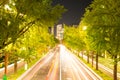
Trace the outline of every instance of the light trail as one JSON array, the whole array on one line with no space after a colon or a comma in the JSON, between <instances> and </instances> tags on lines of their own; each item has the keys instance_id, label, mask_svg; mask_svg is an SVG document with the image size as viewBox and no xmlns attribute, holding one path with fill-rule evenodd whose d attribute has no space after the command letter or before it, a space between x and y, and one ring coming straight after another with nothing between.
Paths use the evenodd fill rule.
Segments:
<instances>
[{"instance_id":1,"label":"light trail","mask_svg":"<svg viewBox=\"0 0 120 80\"><path fill-rule=\"evenodd\" d=\"M23 75L25 76L24 79L22 78L18 80L41 80L39 79L44 80L102 80L99 76L95 76L97 75L88 67L82 62L73 54L63 45L60 45L54 49L54 51L50 53L44 58L42 60L35 64L35 66L31 69L32 70L25 75L27 76ZM30 78L28 77L32 77L32 79Z\"/></svg>"},{"instance_id":2,"label":"light trail","mask_svg":"<svg viewBox=\"0 0 120 80\"><path fill-rule=\"evenodd\" d=\"M74 80L102 80L102 78L95 74L90 68L86 67L86 65L82 63L79 59L68 50L65 46L61 45L60 48L61 46L61 56L60 54L62 65L61 63L62 66L60 67L64 67L61 72L61 74L64 74L60 76L62 77L60 78L66 80L67 77L68 78ZM66 76L63 75L66 73L68 73L70 74ZM64 71L64 69L67 69L66 70L66 72L64 72ZM71 67L71 69L68 68ZM65 68L65 67L66 65L66 68ZM64 78L65 76L66 78Z\"/></svg>"},{"instance_id":3,"label":"light trail","mask_svg":"<svg viewBox=\"0 0 120 80\"><path fill-rule=\"evenodd\" d=\"M61 80L62 75L61 77L62 74L61 71L61 62L62 58L61 55L62 57L61 50L60 46L59 45L60 51L59 50L60 56L60 78L59 76L60 80Z\"/></svg>"}]
</instances>

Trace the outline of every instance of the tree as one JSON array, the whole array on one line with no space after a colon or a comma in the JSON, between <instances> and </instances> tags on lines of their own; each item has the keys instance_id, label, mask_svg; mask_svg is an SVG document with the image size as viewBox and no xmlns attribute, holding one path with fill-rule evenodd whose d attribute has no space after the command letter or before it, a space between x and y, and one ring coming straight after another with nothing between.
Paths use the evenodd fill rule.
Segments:
<instances>
[{"instance_id":1,"label":"tree","mask_svg":"<svg viewBox=\"0 0 120 80\"><path fill-rule=\"evenodd\" d=\"M86 30L87 30L87 26L83 23L81 22L79 26L79 29L80 33L79 33L81 36L81 38L85 44L84 47L85 45L84 50L86 52L87 56L87 61L89 64L89 59L90 55L89 57L90 53L89 55L90 51L90 44L91 44L89 40L88 39L87 33ZM83 53L82 54L83 56Z\"/></svg>"},{"instance_id":2,"label":"tree","mask_svg":"<svg viewBox=\"0 0 120 80\"><path fill-rule=\"evenodd\" d=\"M33 26L35 27L31 27L26 33L26 34L23 35L25 36L21 36L19 40L20 42L20 47L21 53L20 51L19 57L23 58L26 62L26 63L30 63L31 61L32 60L42 55L42 54L47 52L49 48L49 47L53 47L56 43L54 39L54 36L50 35L48 32L48 28L46 27L42 28L44 27Z\"/></svg>"},{"instance_id":3,"label":"tree","mask_svg":"<svg viewBox=\"0 0 120 80\"><path fill-rule=\"evenodd\" d=\"M4 5L10 1L8 0L1 0L0 2L0 6Z\"/></svg>"},{"instance_id":4,"label":"tree","mask_svg":"<svg viewBox=\"0 0 120 80\"><path fill-rule=\"evenodd\" d=\"M0 12L1 17L0 22L1 26L0 35L0 49L2 49L11 43L15 42L18 38L22 35L34 24L42 25L46 24L53 25L57 22L61 15L65 10L63 6L59 5L53 6L51 6L52 1L50 0L35 0L31 2L32 1L26 0L11 0L10 2L6 4L1 6Z\"/></svg>"},{"instance_id":5,"label":"tree","mask_svg":"<svg viewBox=\"0 0 120 80\"><path fill-rule=\"evenodd\" d=\"M60 18L63 12L65 12L65 10L63 6L59 5L52 6L52 4L51 6L52 0L31 0L33 1L27 0L2 0L0 3L0 29L1 27L0 32L0 49L4 49L8 46L13 43L13 44L23 35L34 25L36 25L44 27L45 24L50 25L48 26L53 25L60 19Z\"/></svg>"},{"instance_id":6,"label":"tree","mask_svg":"<svg viewBox=\"0 0 120 80\"><path fill-rule=\"evenodd\" d=\"M83 50L85 48L85 44L81 36L83 35L81 33L80 35L79 28L78 27L72 26L68 26L64 25L64 44L69 47L76 50Z\"/></svg>"},{"instance_id":7,"label":"tree","mask_svg":"<svg viewBox=\"0 0 120 80\"><path fill-rule=\"evenodd\" d=\"M84 16L82 21L85 23L87 23L89 25L88 30L88 36L91 37L91 41L92 41L94 45L92 46L96 46L94 48L97 52L98 53L99 53L104 50L107 50L111 55L112 57L113 55L114 63L114 80L117 80L117 69L118 57L116 57L120 54L119 52L119 48L120 42L119 44L120 37L118 36L120 32L119 29L120 31L119 24L120 26L119 20L120 22L120 16L119 16L120 14L119 9L120 11L119 5L120 7L120 1L118 0L94 0L90 6L86 9L86 12Z\"/></svg>"}]
</instances>

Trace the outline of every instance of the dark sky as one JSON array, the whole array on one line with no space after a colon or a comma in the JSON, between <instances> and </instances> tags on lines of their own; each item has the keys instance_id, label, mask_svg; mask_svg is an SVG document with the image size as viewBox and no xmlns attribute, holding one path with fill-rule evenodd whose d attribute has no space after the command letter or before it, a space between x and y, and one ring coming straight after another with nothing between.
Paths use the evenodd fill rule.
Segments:
<instances>
[{"instance_id":1,"label":"dark sky","mask_svg":"<svg viewBox=\"0 0 120 80\"><path fill-rule=\"evenodd\" d=\"M62 19L58 22L60 23L64 23L68 25L75 25L79 24L80 20L84 13L85 8L94 0L54 0L54 4L58 4L58 3L62 5L64 5L64 6L67 10L67 12L63 14Z\"/></svg>"}]
</instances>

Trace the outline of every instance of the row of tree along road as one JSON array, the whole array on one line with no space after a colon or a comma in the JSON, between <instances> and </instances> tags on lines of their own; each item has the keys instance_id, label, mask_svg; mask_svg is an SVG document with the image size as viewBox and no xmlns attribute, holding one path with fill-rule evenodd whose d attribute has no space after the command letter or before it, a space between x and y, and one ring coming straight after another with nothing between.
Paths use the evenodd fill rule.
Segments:
<instances>
[{"instance_id":1,"label":"row of tree along road","mask_svg":"<svg viewBox=\"0 0 120 80\"><path fill-rule=\"evenodd\" d=\"M53 35L49 35L48 31L48 27L51 26L53 26L60 18L63 12L67 11L66 10L62 5L52 5L52 0L13 0L1 0L0 3L0 64L5 67L5 74L7 74L7 68L8 64L13 63L15 63L15 71L16 73L17 62L18 60L23 59L28 63L34 59L35 59L41 55L40 53L46 52L49 47L53 47L56 43L57 42L54 38ZM3 65L1 64L4 62L5 62Z\"/></svg>"},{"instance_id":2,"label":"row of tree along road","mask_svg":"<svg viewBox=\"0 0 120 80\"><path fill-rule=\"evenodd\" d=\"M117 80L117 67L118 63L120 60L120 15L120 0L94 0L85 10L85 14L83 16L81 21L79 25L80 26L76 28L74 27L70 27L72 28L64 27L66 28L65 31L64 43L66 43L66 45L72 46L72 48L77 50L84 51L84 50L87 51L87 55L89 56L89 53L90 51L96 55L96 68L98 71L98 56L105 54L109 54L113 60L114 67L113 74L114 72L113 78L114 76L114 80Z\"/></svg>"}]
</instances>

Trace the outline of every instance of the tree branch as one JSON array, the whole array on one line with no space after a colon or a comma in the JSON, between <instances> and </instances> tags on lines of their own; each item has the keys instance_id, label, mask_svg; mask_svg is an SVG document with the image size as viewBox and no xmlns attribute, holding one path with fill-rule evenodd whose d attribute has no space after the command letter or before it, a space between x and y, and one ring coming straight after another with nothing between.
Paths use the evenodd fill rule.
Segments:
<instances>
[{"instance_id":1,"label":"tree branch","mask_svg":"<svg viewBox=\"0 0 120 80\"><path fill-rule=\"evenodd\" d=\"M14 34L16 35L15 40L16 40L27 31L28 31L30 27L34 24L35 24L36 21L41 20L39 18L37 19L32 21L25 25L18 33L19 34ZM0 45L0 49L2 49L6 46L14 42L13 41L11 38L11 40L7 42L8 41L4 41L4 43L1 47Z\"/></svg>"}]
</instances>

